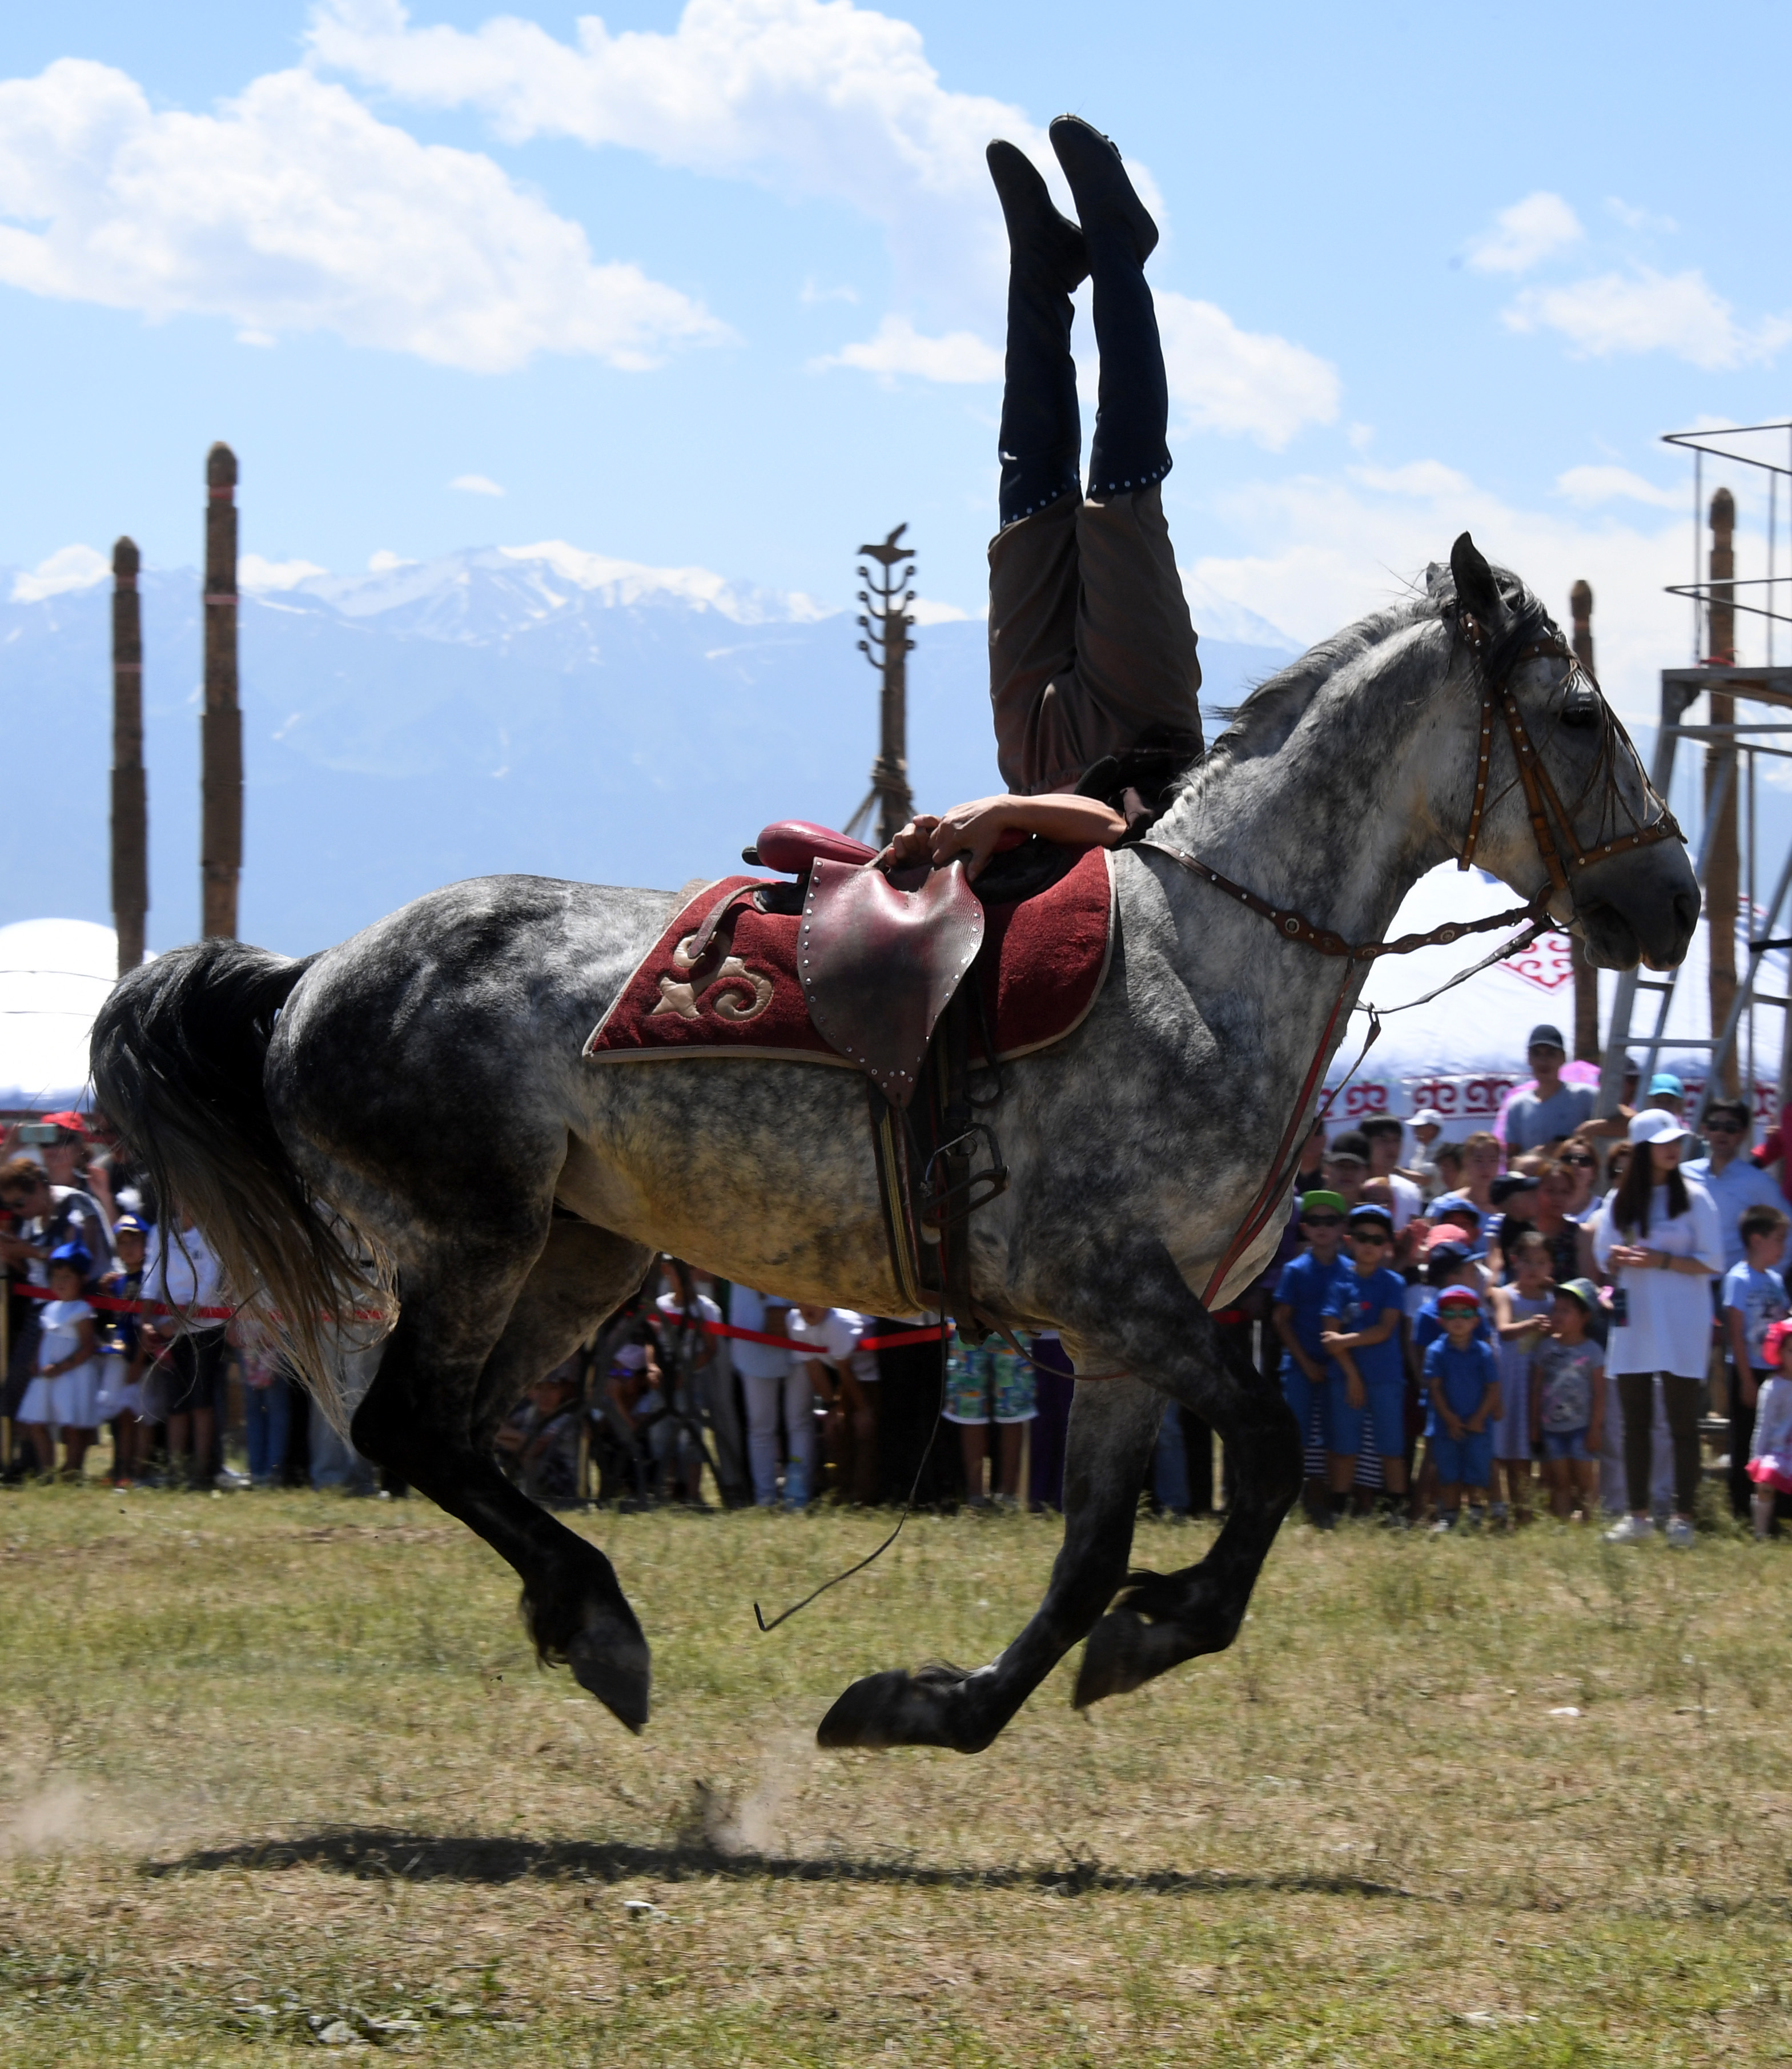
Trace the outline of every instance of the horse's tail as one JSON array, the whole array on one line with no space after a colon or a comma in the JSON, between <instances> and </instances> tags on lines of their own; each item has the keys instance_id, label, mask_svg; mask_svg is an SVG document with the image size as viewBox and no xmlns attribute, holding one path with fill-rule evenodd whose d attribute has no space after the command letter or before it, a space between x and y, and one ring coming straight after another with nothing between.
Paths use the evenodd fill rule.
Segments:
<instances>
[{"instance_id":1,"label":"horse's tail","mask_svg":"<svg viewBox=\"0 0 1792 2069\"><path fill-rule=\"evenodd\" d=\"M352 1230L316 1201L276 1132L263 1085L264 1066L277 1015L314 957L293 961L229 940L213 938L174 950L123 976L101 1008L92 1033L91 1064L98 1104L143 1167L161 1216L169 1218L178 1204L192 1215L220 1262L231 1297L267 1324L334 1422L342 1414L331 1324L360 1312L390 1312L390 1284L362 1254Z\"/></svg>"}]
</instances>

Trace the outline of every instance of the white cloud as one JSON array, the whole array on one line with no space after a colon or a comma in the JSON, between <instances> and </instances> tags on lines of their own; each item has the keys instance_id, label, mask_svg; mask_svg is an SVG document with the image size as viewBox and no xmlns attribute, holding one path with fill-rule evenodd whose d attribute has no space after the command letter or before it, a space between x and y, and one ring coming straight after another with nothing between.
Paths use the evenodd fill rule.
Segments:
<instances>
[{"instance_id":1,"label":"white cloud","mask_svg":"<svg viewBox=\"0 0 1792 2069\"><path fill-rule=\"evenodd\" d=\"M1489 560L1516 571L1559 619L1565 618L1573 582L1585 577L1594 589L1596 656L1601 681L1626 717L1654 721L1659 711L1660 668L1688 659L1687 606L1664 594L1666 584L1683 578L1686 553L1684 524L1663 518L1652 531L1610 518L1590 521L1513 507L1442 463L1423 461L1363 479L1309 475L1258 485L1223 499L1222 509L1247 544L1239 555L1198 558L1188 572L1191 596L1206 590L1244 606L1304 642L1315 640L1403 594L1430 561L1446 561L1454 537L1467 528Z\"/></svg>"},{"instance_id":2,"label":"white cloud","mask_svg":"<svg viewBox=\"0 0 1792 2069\"><path fill-rule=\"evenodd\" d=\"M57 550L29 572L21 572L14 576L10 599L14 602L36 602L59 594L92 586L104 580L110 573L110 560L92 548L78 543Z\"/></svg>"},{"instance_id":3,"label":"white cloud","mask_svg":"<svg viewBox=\"0 0 1792 2069\"><path fill-rule=\"evenodd\" d=\"M1469 263L1480 271L1521 274L1556 252L1582 239L1585 232L1573 209L1560 195L1540 190L1501 211L1495 217L1494 226L1472 243L1468 254Z\"/></svg>"},{"instance_id":4,"label":"white cloud","mask_svg":"<svg viewBox=\"0 0 1792 2069\"><path fill-rule=\"evenodd\" d=\"M1614 465L1586 465L1570 468L1557 476L1557 488L1569 500L1584 508L1615 500L1627 500L1668 508L1679 508L1684 499L1677 492L1658 487L1627 469Z\"/></svg>"},{"instance_id":5,"label":"white cloud","mask_svg":"<svg viewBox=\"0 0 1792 2069\"><path fill-rule=\"evenodd\" d=\"M455 477L447 484L451 490L484 496L503 497L506 493L504 488L487 476L477 474L464 474Z\"/></svg>"},{"instance_id":6,"label":"white cloud","mask_svg":"<svg viewBox=\"0 0 1792 2069\"><path fill-rule=\"evenodd\" d=\"M135 310L157 320L188 312L232 319L248 343L290 331L330 330L348 340L476 372L508 371L544 350L591 355L627 369L647 366L680 345L715 342L727 333L701 307L628 263L594 263L584 231L516 185L486 156L419 142L374 116L342 88L298 70L262 76L214 116L153 110L141 88L120 71L84 59L59 59L36 79L0 81L0 280L39 295Z\"/></svg>"},{"instance_id":7,"label":"white cloud","mask_svg":"<svg viewBox=\"0 0 1792 2069\"><path fill-rule=\"evenodd\" d=\"M843 365L889 378L897 375L912 375L937 382L961 384L998 382L1003 376L1002 353L968 330L929 338L917 333L908 316L886 315L873 338L846 345L839 352L812 361L814 371Z\"/></svg>"},{"instance_id":8,"label":"white cloud","mask_svg":"<svg viewBox=\"0 0 1792 2069\"><path fill-rule=\"evenodd\" d=\"M987 604L974 614L949 603L917 596L908 606L908 614L916 626L923 627L950 622L965 622L974 616L981 618L987 615Z\"/></svg>"},{"instance_id":9,"label":"white cloud","mask_svg":"<svg viewBox=\"0 0 1792 2069\"><path fill-rule=\"evenodd\" d=\"M1696 268L1669 277L1645 267L1630 275L1606 274L1556 289L1526 289L1504 313L1505 324L1518 333L1549 328L1565 336L1580 353L1592 357L1663 349L1705 369L1715 370L1770 360L1792 337L1792 320L1770 316L1753 327L1737 323L1730 304L1712 290Z\"/></svg>"},{"instance_id":10,"label":"white cloud","mask_svg":"<svg viewBox=\"0 0 1792 2069\"><path fill-rule=\"evenodd\" d=\"M400 556L390 549L375 549L369 557L367 571L374 574L385 574L418 565L417 561Z\"/></svg>"},{"instance_id":11,"label":"white cloud","mask_svg":"<svg viewBox=\"0 0 1792 2069\"><path fill-rule=\"evenodd\" d=\"M300 558L275 562L255 553L240 555L238 563L239 588L246 591L279 591L292 590L311 577L325 575L329 571L322 566Z\"/></svg>"},{"instance_id":12,"label":"white cloud","mask_svg":"<svg viewBox=\"0 0 1792 2069\"><path fill-rule=\"evenodd\" d=\"M1172 408L1186 428L1248 435L1271 450L1280 450L1306 422L1331 422L1337 416L1341 386L1335 369L1314 354L1275 334L1244 332L1215 305L1165 291L1155 297Z\"/></svg>"},{"instance_id":13,"label":"white cloud","mask_svg":"<svg viewBox=\"0 0 1792 2069\"><path fill-rule=\"evenodd\" d=\"M1612 197L1606 201L1607 210L1627 228L1666 235L1676 233L1678 223L1671 217L1655 214L1643 208L1627 204L1620 198Z\"/></svg>"},{"instance_id":14,"label":"white cloud","mask_svg":"<svg viewBox=\"0 0 1792 2069\"><path fill-rule=\"evenodd\" d=\"M904 293L942 301L981 290L1005 251L999 214L982 157L988 139L1002 134L1033 153L1055 181L1058 172L1042 133L1012 104L943 88L912 24L839 0L689 0L672 32L610 31L595 14L580 17L574 43L561 43L534 22L503 15L470 32L444 25L414 28L400 0L325 0L314 14L308 40L316 59L418 104L479 108L508 142L548 137L640 150L664 164L712 175L755 179L785 194L844 202L888 228Z\"/></svg>"}]
</instances>

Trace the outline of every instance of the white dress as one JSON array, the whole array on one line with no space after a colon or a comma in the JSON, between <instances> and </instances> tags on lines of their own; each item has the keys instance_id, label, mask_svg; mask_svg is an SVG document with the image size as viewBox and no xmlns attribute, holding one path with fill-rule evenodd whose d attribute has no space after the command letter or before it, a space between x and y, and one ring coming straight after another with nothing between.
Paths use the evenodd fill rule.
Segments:
<instances>
[{"instance_id":1,"label":"white dress","mask_svg":"<svg viewBox=\"0 0 1792 2069\"><path fill-rule=\"evenodd\" d=\"M51 1378L43 1377L42 1367L59 1364L78 1349L80 1323L94 1320L94 1312L84 1300L48 1302L41 1311L42 1332L38 1353L39 1373L32 1378L20 1403L19 1422L85 1430L97 1427L98 1359L92 1358Z\"/></svg>"},{"instance_id":2,"label":"white dress","mask_svg":"<svg viewBox=\"0 0 1792 2069\"><path fill-rule=\"evenodd\" d=\"M1664 1372L1702 1381L1706 1373L1712 1339L1712 1307L1708 1278L1659 1269L1631 1269L1613 1275L1627 1296L1628 1313L1625 1324L1611 1327L1606 1355L1606 1369L1612 1373ZM1615 1226L1610 1200L1603 1206L1593 1228L1594 1255L1601 1271L1605 1271L1612 1247L1629 1241L1677 1257L1696 1257L1712 1278L1723 1274L1723 1250L1716 1204L1704 1188L1690 1178L1685 1181L1688 1209L1681 1215L1668 1218L1665 1186L1658 1186L1651 1197L1649 1231L1626 1238Z\"/></svg>"}]
</instances>

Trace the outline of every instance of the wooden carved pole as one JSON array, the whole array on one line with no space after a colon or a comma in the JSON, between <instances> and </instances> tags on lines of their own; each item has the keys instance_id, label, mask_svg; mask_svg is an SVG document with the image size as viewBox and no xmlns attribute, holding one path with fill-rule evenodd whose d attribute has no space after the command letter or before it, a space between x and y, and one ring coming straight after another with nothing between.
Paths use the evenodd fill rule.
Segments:
<instances>
[{"instance_id":1,"label":"wooden carved pole","mask_svg":"<svg viewBox=\"0 0 1792 2069\"><path fill-rule=\"evenodd\" d=\"M1710 1026L1714 1034L1725 1026L1737 990L1735 942L1739 902L1737 752L1733 735L1711 741L1705 754L1704 792L1708 816L1720 785L1724 795L1709 840L1704 897L1708 939ZM1714 664L1736 664L1733 597L1735 505L1730 492L1720 487L1711 501L1710 596L1708 660ZM1714 688L1709 696L1709 722L1714 728L1734 724L1734 695ZM1721 1082L1724 1096L1735 1097L1740 1081L1733 1049Z\"/></svg>"},{"instance_id":2,"label":"wooden carved pole","mask_svg":"<svg viewBox=\"0 0 1792 2069\"><path fill-rule=\"evenodd\" d=\"M1596 1063L1600 1061L1598 973L1588 961L1584 942L1578 936L1570 936L1574 994L1573 1054L1576 1059ZM1571 590L1572 646L1576 659L1590 675L1596 675L1590 621L1594 594L1585 579L1577 581Z\"/></svg>"},{"instance_id":3,"label":"wooden carved pole","mask_svg":"<svg viewBox=\"0 0 1792 2069\"><path fill-rule=\"evenodd\" d=\"M137 582L141 556L132 539L124 536L116 542L112 561L115 584L112 606L113 741L111 777L111 886L119 975L138 966L145 955L148 903L146 777L143 761L141 611Z\"/></svg>"},{"instance_id":4,"label":"wooden carved pole","mask_svg":"<svg viewBox=\"0 0 1792 2069\"><path fill-rule=\"evenodd\" d=\"M204 707L202 721L202 933L206 937L236 937L243 832L243 765L237 653L237 514L234 500L239 467L231 448L218 442L208 452L204 604Z\"/></svg>"},{"instance_id":5,"label":"wooden carved pole","mask_svg":"<svg viewBox=\"0 0 1792 2069\"><path fill-rule=\"evenodd\" d=\"M876 574L861 565L856 573L868 586L857 594L867 614L856 621L867 636L856 643L881 676L880 749L872 771L870 790L846 830L857 834L875 805L878 811L876 843L885 847L914 814L906 765L906 658L914 643L907 636L914 622L905 610L914 597L912 550L899 545L906 524L897 526L882 542L862 545L859 550L878 565Z\"/></svg>"}]
</instances>

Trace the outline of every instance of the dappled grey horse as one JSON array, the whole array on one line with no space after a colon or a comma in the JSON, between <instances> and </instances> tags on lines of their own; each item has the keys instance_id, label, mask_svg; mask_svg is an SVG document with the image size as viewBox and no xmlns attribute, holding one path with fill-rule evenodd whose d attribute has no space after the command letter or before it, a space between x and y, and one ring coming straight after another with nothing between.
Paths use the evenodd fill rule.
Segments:
<instances>
[{"instance_id":1,"label":"dappled grey horse","mask_svg":"<svg viewBox=\"0 0 1792 2069\"><path fill-rule=\"evenodd\" d=\"M1076 1701L1117 1694L1231 1639L1300 1476L1295 1423L1276 1389L1227 1347L1208 1317L1272 1255L1282 1215L1236 1243L1314 1072L1334 1047L1368 964L1322 957L1288 915L1354 944L1378 941L1416 879L1472 845L1477 863L1580 932L1595 965L1670 966L1684 954L1700 904L1684 849L1612 716L1524 585L1488 568L1465 537L1419 595L1363 619L1259 687L1187 779L1147 845L1116 853L1117 939L1104 990L1072 1036L1005 1067L994 1124L1012 1181L972 1222L973 1291L986 1316L1011 1329L1056 1328L1083 1373L1071 1415L1063 1541L1041 1607L996 1660L979 1668L883 1671L851 1685L822 1724L826 1744L984 1748L1070 1647L1087 1636ZM581 1057L586 1035L681 906L675 895L507 876L449 887L305 961L214 940L177 950L122 978L96 1024L92 1064L100 1104L146 1158L160 1195L188 1203L239 1288L262 1282L333 1414L352 1413L354 1443L460 1518L516 1569L534 1642L635 1729L648 1715L649 1651L607 1558L511 1487L492 1462L492 1433L527 1385L568 1354L639 1283L655 1249L792 1299L899 1313L862 1085L849 1071L763 1059L606 1069ZM1165 1399L1182 1402L1222 1436L1236 1491L1223 1529L1200 1563L1170 1575L1128 1574L1136 1501ZM385 1287L396 1313L375 1377L358 1404L331 1400L312 1317ZM1247 903L1187 865L1188 857L1255 896ZM1516 758L1533 747L1550 801Z\"/></svg>"}]
</instances>

